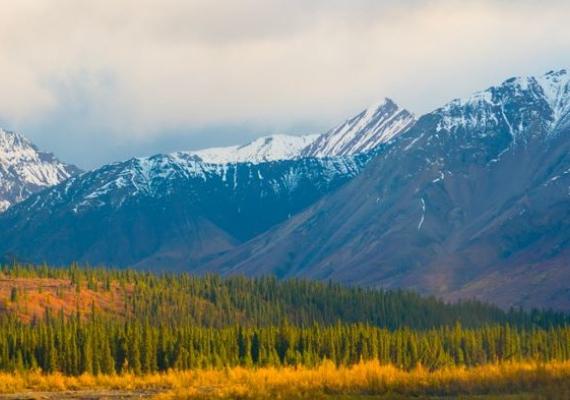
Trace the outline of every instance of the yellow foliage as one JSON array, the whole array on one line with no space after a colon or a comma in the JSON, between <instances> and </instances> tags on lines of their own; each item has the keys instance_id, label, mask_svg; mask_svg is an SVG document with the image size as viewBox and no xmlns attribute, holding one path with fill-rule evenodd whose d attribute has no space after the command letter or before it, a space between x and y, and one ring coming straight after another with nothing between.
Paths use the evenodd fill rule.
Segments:
<instances>
[{"instance_id":1,"label":"yellow foliage","mask_svg":"<svg viewBox=\"0 0 570 400\"><path fill-rule=\"evenodd\" d=\"M332 363L326 362L316 368L293 367L248 369L239 367L217 370L171 371L167 373L136 376L132 374L67 377L60 374L44 375L38 372L15 374L0 374L0 393L14 393L24 391L70 391L99 389L129 391L145 390L157 392L156 398L160 400L186 399L321 399L333 395L373 395L396 394L406 396L449 396L520 393L543 393L554 390L555 398L570 398L564 396L570 395L570 363L551 363L543 365L530 363L519 363L483 366L475 368L451 368L431 372L420 367L408 372L388 365L381 365L376 362L365 362L349 367L337 367Z\"/></svg>"}]
</instances>

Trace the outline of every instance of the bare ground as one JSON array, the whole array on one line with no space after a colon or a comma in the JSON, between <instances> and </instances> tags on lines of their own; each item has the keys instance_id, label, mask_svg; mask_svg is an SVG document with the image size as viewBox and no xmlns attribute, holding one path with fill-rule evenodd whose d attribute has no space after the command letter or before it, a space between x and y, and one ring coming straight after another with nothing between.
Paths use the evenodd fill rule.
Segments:
<instances>
[{"instance_id":1,"label":"bare ground","mask_svg":"<svg viewBox=\"0 0 570 400\"><path fill-rule=\"evenodd\" d=\"M0 395L0 400L60 400L58 399L67 400L124 400L145 399L149 399L156 395L157 391L129 391L95 390L89 390L85 391L50 392L28 392L5 395Z\"/></svg>"}]
</instances>

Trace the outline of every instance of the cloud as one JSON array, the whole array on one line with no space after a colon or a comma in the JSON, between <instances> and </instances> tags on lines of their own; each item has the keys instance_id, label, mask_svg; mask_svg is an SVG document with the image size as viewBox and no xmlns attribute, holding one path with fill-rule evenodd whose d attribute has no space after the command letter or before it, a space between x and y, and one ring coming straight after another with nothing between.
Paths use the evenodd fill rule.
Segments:
<instances>
[{"instance_id":1,"label":"cloud","mask_svg":"<svg viewBox=\"0 0 570 400\"><path fill-rule=\"evenodd\" d=\"M40 135L40 126L61 126L66 135L90 135L103 131L101 139L113 143L135 140L156 141L168 131L198 132L214 125L266 127L270 130L283 130L307 122L307 126L327 126L386 95L421 114L458 95L463 95L515 74L535 74L570 65L570 26L567 22L570 6L567 1L484 1L272 0L161 0L21 0L3 4L0 20L0 122L25 129L34 126L34 135ZM51 130L43 135L58 135Z\"/></svg>"}]
</instances>

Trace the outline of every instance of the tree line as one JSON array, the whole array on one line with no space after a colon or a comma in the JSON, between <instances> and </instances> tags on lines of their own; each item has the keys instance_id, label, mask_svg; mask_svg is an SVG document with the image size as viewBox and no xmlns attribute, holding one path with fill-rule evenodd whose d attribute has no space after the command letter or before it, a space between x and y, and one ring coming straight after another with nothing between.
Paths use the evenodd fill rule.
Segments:
<instances>
[{"instance_id":1,"label":"tree line","mask_svg":"<svg viewBox=\"0 0 570 400\"><path fill-rule=\"evenodd\" d=\"M26 325L16 318L3 316L0 321L0 371L41 370L48 373L61 372L68 375L126 373L142 374L161 371L203 368L282 366L316 366L328 359L338 365L349 365L368 360L377 360L383 364L391 364L404 369L412 369L420 365L431 370L455 366L474 366L500 362L528 361L543 362L568 360L570 356L570 329L565 327L525 329L512 327L508 324L465 329L460 325L423 330L400 329L392 330L361 324L338 324L330 326L295 327L286 322L276 327L253 327L231 326L223 328L206 328L188 324L174 325L153 325L146 321L121 321L93 316L86 320L78 316L52 316L48 314L44 319Z\"/></svg>"},{"instance_id":2,"label":"tree line","mask_svg":"<svg viewBox=\"0 0 570 400\"><path fill-rule=\"evenodd\" d=\"M171 322L219 328L231 325L240 325L248 327L276 326L286 320L295 326L330 325L338 323L363 323L382 328L395 329L406 327L414 329L427 329L442 326L452 326L458 322L465 327L476 327L486 324L507 324L524 328L563 326L570 322L568 315L559 312L539 310L524 311L519 309L503 310L493 305L473 300L468 300L449 304L433 297L423 297L412 291L351 287L331 282L318 282L300 279L279 280L274 277L249 278L238 276L224 278L217 275L196 276L182 273L156 274L130 270L79 267L75 265L67 268L15 264L0 266L0 274L8 279L23 278L41 278L65 280L69 282L68 289L76 292L79 297L82 290L103 291L114 291L123 301L123 308L113 315L133 320L147 320L154 325ZM17 299L21 297L13 288L11 299Z\"/></svg>"},{"instance_id":3,"label":"tree line","mask_svg":"<svg viewBox=\"0 0 570 400\"><path fill-rule=\"evenodd\" d=\"M39 369L46 372L61 372L68 375L130 372L140 374L174 369L221 368L240 365L250 367L294 365L315 366L327 359L341 366L368 360L375 360L410 370L419 365L432 369L454 366L474 366L489 363L516 361L564 361L570 359L570 328L566 314L549 311L502 310L494 306L475 301L448 304L434 298L425 298L408 291L390 291L349 287L329 282L323 283L300 280L280 281L272 277L254 278L168 274L158 275L142 272L93 268L9 265L0 267L0 274L5 278L35 278L60 279L80 297L84 291L111 291L122 296L124 309L115 314L103 313L94 303L89 311L79 310L67 316L63 310L46 309L44 316L27 323L11 312L0 312L0 371L23 371ZM5 301L22 301L15 286Z\"/></svg>"}]
</instances>

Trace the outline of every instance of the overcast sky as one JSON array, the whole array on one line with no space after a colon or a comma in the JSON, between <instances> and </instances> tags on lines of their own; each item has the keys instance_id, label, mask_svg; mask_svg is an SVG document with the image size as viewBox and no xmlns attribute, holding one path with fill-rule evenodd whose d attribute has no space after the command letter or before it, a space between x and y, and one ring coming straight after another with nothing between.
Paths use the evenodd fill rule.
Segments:
<instances>
[{"instance_id":1,"label":"overcast sky","mask_svg":"<svg viewBox=\"0 0 570 400\"><path fill-rule=\"evenodd\" d=\"M0 0L0 126L21 132L62 159L89 168L114 160L161 152L240 143L268 133L319 133L387 96L419 115L450 100L489 86L513 75L533 75L570 66L570 1L497 0L480 1L342 0Z\"/></svg>"}]
</instances>

